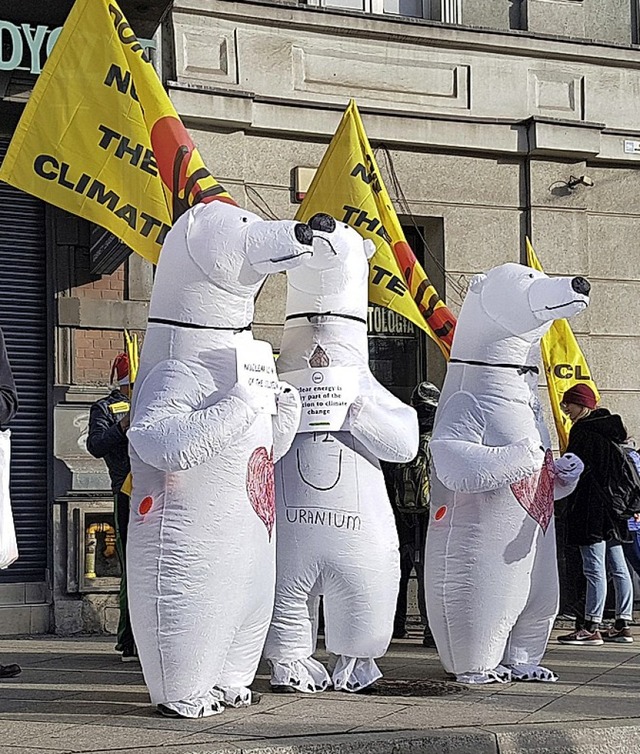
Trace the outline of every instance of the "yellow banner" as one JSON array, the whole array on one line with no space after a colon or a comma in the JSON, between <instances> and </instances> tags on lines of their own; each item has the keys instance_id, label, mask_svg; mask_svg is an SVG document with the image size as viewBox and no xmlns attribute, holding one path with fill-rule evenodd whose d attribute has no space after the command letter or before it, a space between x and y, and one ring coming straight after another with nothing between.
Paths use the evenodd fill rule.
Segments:
<instances>
[{"instance_id":1,"label":"yellow banner","mask_svg":"<svg viewBox=\"0 0 640 754\"><path fill-rule=\"evenodd\" d=\"M166 233L177 217L195 203L217 199L233 202L223 187L211 176L178 116L147 55L114 0L77 0L35 85L0 170L0 179L26 192L105 227L140 255L156 263Z\"/></svg>"},{"instance_id":2,"label":"yellow banner","mask_svg":"<svg viewBox=\"0 0 640 754\"><path fill-rule=\"evenodd\" d=\"M564 392L576 384L585 383L593 390L598 401L600 396L584 356L566 319L555 320L541 342L541 353L547 381L549 396L559 441L560 451L564 452L567 446L571 420L561 411L560 404ZM528 238L526 242L527 260L529 266L542 272L542 267Z\"/></svg>"},{"instance_id":3,"label":"yellow banner","mask_svg":"<svg viewBox=\"0 0 640 754\"><path fill-rule=\"evenodd\" d=\"M132 334L125 328L124 333L127 354L129 361L129 380L131 388L132 389L134 383L135 383L139 367L139 352L140 352L137 333Z\"/></svg>"},{"instance_id":4,"label":"yellow banner","mask_svg":"<svg viewBox=\"0 0 640 754\"><path fill-rule=\"evenodd\" d=\"M437 293L407 242L383 181L356 105L353 99L347 108L295 219L305 222L318 212L327 213L350 225L376 244L377 250L370 262L369 297L371 302L392 309L426 331L440 347L445 358L449 358L456 320Z\"/></svg>"}]
</instances>

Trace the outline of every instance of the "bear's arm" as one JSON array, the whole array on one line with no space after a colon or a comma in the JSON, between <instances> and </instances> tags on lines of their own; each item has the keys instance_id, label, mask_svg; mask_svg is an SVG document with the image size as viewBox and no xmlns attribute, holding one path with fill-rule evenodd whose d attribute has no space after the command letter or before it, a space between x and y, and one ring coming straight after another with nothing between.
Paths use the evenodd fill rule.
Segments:
<instances>
[{"instance_id":1,"label":"bear's arm","mask_svg":"<svg viewBox=\"0 0 640 754\"><path fill-rule=\"evenodd\" d=\"M451 396L439 411L433 437L429 446L436 475L444 486L455 492L478 493L493 490L516 482L540 470L545 455L533 439L525 438L509 445L495 447L483 445L485 422L482 408L471 393L459 392Z\"/></svg>"},{"instance_id":2,"label":"bear's arm","mask_svg":"<svg viewBox=\"0 0 640 754\"><path fill-rule=\"evenodd\" d=\"M168 360L157 365L136 388L134 415L128 434L131 446L143 462L166 473L189 469L202 464L219 454L245 434L257 415L248 404L232 390L225 396L212 405L202 408L203 393L199 383L192 371L184 364L175 360Z\"/></svg>"},{"instance_id":3,"label":"bear's arm","mask_svg":"<svg viewBox=\"0 0 640 754\"><path fill-rule=\"evenodd\" d=\"M294 439L300 423L301 411L301 403L298 391L293 386L281 381L282 391L277 399L277 413L273 418L273 434L274 462L279 461L288 451Z\"/></svg>"},{"instance_id":4,"label":"bear's arm","mask_svg":"<svg viewBox=\"0 0 640 754\"><path fill-rule=\"evenodd\" d=\"M417 415L414 409L399 400L372 378L366 392L356 398L350 409L350 433L380 460L394 463L408 462L414 459L418 451L419 433Z\"/></svg>"}]
</instances>

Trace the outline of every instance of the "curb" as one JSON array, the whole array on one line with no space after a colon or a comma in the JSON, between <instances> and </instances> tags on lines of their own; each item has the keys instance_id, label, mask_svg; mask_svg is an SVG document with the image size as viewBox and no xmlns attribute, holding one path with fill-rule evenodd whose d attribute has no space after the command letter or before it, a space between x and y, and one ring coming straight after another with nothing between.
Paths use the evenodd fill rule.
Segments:
<instances>
[{"instance_id":1,"label":"curb","mask_svg":"<svg viewBox=\"0 0 640 754\"><path fill-rule=\"evenodd\" d=\"M551 723L439 729L428 731L405 731L334 735L302 736L295 739L247 740L217 744L210 742L171 745L158 750L183 754L638 754L640 750L640 719L620 719L616 720L593 720L567 723ZM111 754L148 754L149 748L136 748L121 751L107 750Z\"/></svg>"}]
</instances>

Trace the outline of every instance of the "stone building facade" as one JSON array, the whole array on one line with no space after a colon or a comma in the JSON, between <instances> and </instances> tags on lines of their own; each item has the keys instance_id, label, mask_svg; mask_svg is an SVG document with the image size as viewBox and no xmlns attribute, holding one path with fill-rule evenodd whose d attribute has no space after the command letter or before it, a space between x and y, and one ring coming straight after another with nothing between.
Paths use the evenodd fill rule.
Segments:
<instances>
[{"instance_id":1,"label":"stone building facade","mask_svg":"<svg viewBox=\"0 0 640 754\"><path fill-rule=\"evenodd\" d=\"M640 433L640 267L636 250L640 211L640 62L636 0L244 0L176 0L157 37L165 86L209 167L243 207L284 218L295 216L297 179L319 163L350 97L356 99L391 196L431 279L452 309L458 308L470 275L502 262L524 260L524 236L530 236L546 272L586 275L593 284L591 308L572 322L607 406L621 413L636 436ZM108 514L107 478L102 464L86 455L82 439L90 402L104 391L110 360L121 347L124 326L143 333L152 278L152 269L134 255L107 276L91 273L87 224L47 207L49 261L55 282L51 297L55 371L50 383L50 416L53 457L49 527L51 570L44 585L52 608L49 628L62 632L109 629L114 623L113 593L118 579L107 571L96 585L83 578L80 553L84 527ZM371 336L373 364L383 382L404 397L417 379L442 380L444 364L438 350L423 336L372 309ZM258 301L255 332L278 349L284 312L284 276L270 278Z\"/></svg>"}]
</instances>

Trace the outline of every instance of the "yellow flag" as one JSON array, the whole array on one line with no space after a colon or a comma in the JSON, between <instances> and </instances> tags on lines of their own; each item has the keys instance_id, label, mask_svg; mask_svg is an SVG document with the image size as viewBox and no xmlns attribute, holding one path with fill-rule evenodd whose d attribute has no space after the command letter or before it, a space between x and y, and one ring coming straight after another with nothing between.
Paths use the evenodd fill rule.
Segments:
<instances>
[{"instance_id":1,"label":"yellow flag","mask_svg":"<svg viewBox=\"0 0 640 754\"><path fill-rule=\"evenodd\" d=\"M0 179L26 192L105 227L140 255L156 263L166 233L177 217L194 203L216 199L233 202L222 186L209 173L174 108L146 54L114 0L77 0L35 85L0 170Z\"/></svg>"},{"instance_id":2,"label":"yellow flag","mask_svg":"<svg viewBox=\"0 0 640 754\"><path fill-rule=\"evenodd\" d=\"M129 360L129 380L131 387L135 382L139 366L139 349L137 332L132 335L126 328L124 331L127 355Z\"/></svg>"},{"instance_id":3,"label":"yellow flag","mask_svg":"<svg viewBox=\"0 0 640 754\"><path fill-rule=\"evenodd\" d=\"M427 332L440 347L445 358L449 358L456 320L437 293L407 242L383 181L356 105L353 99L347 108L295 219L305 222L318 212L327 213L350 225L375 243L377 250L370 262L369 299L402 315Z\"/></svg>"},{"instance_id":4,"label":"yellow flag","mask_svg":"<svg viewBox=\"0 0 640 754\"><path fill-rule=\"evenodd\" d=\"M560 404L564 392L576 384L585 383L593 390L598 401L600 396L584 356L566 319L555 320L541 342L541 353L547 381L549 396L559 441L560 451L564 452L567 446L571 420L561 411ZM528 238L526 238L527 264L537 270L542 271L541 265Z\"/></svg>"}]
</instances>

